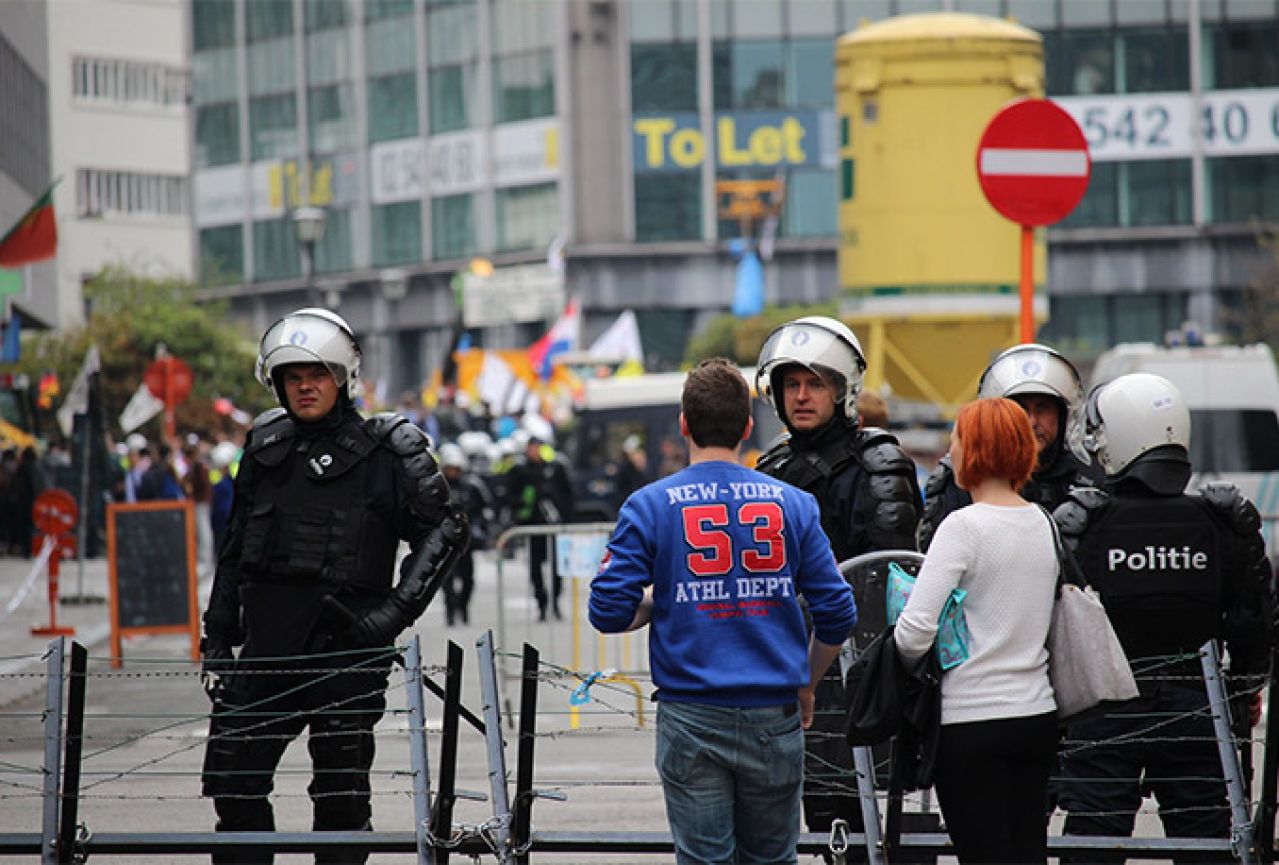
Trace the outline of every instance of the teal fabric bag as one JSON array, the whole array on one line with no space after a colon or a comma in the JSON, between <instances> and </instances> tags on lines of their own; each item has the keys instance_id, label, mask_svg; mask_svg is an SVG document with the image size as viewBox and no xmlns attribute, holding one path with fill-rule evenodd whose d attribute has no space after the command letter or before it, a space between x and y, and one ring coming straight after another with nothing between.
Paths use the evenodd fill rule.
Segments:
<instances>
[{"instance_id":1,"label":"teal fabric bag","mask_svg":"<svg viewBox=\"0 0 1279 865\"><path fill-rule=\"evenodd\" d=\"M970 638L962 604L967 591L956 588L952 592L941 612L935 646L939 664L943 671L957 666L968 659ZM893 561L889 565L886 598L887 606L887 618L890 625L895 625L914 587L916 579Z\"/></svg>"}]
</instances>

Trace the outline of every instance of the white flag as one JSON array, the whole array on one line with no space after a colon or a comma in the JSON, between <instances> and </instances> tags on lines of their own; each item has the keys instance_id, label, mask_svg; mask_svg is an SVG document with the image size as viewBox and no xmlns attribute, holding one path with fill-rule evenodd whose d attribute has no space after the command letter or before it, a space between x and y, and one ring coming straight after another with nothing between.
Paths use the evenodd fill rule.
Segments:
<instances>
[{"instance_id":1,"label":"white flag","mask_svg":"<svg viewBox=\"0 0 1279 865\"><path fill-rule=\"evenodd\" d=\"M589 355L600 360L629 361L643 362L643 350L636 316L634 312L628 309L621 313L615 321L593 342L588 351Z\"/></svg>"},{"instance_id":2,"label":"white flag","mask_svg":"<svg viewBox=\"0 0 1279 865\"><path fill-rule=\"evenodd\" d=\"M57 419L64 437L70 437L72 433L74 415L88 412L89 388L89 377L100 370L100 358L96 345L91 344L86 354L81 368L68 391L67 395L57 413Z\"/></svg>"},{"instance_id":3,"label":"white flag","mask_svg":"<svg viewBox=\"0 0 1279 865\"><path fill-rule=\"evenodd\" d=\"M163 401L155 397L143 381L139 386L120 416L119 421L122 431L126 434L136 429L156 415L164 409Z\"/></svg>"}]
</instances>

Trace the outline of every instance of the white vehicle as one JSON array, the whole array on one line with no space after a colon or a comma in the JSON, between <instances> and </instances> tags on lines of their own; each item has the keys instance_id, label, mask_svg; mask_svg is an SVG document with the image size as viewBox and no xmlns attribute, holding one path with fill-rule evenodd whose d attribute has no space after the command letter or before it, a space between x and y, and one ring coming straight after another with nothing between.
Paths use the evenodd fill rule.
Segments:
<instances>
[{"instance_id":1,"label":"white vehicle","mask_svg":"<svg viewBox=\"0 0 1279 865\"><path fill-rule=\"evenodd\" d=\"M1190 486L1218 480L1235 483L1258 508L1264 520L1267 546L1272 555L1279 550L1279 379L1273 354L1267 345L1164 347L1148 343L1119 344L1099 357L1093 370L1092 387L1133 371L1153 373L1172 381L1179 389L1191 413L1191 461L1196 471Z\"/></svg>"},{"instance_id":2,"label":"white vehicle","mask_svg":"<svg viewBox=\"0 0 1279 865\"><path fill-rule=\"evenodd\" d=\"M686 453L678 428L679 402L686 376L685 372L648 373L631 377L583 380L583 393L574 408L574 419L565 449L572 468L577 520L614 520L620 504L616 481L618 460L624 442L634 435L644 444L650 473L654 479L662 475L664 441L682 453ZM756 427L742 454L748 463L783 429L769 405L755 398L751 405ZM747 382L753 386L755 369L742 369Z\"/></svg>"}]
</instances>

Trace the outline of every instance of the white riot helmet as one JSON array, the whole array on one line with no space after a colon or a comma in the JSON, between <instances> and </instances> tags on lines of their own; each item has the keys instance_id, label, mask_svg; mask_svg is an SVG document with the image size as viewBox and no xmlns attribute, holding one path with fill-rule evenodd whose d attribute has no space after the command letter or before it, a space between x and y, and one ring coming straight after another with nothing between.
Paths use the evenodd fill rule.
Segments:
<instances>
[{"instance_id":1,"label":"white riot helmet","mask_svg":"<svg viewBox=\"0 0 1279 865\"><path fill-rule=\"evenodd\" d=\"M452 443L444 443L438 450L438 462L442 468L454 467L464 471L469 468L469 460L460 445Z\"/></svg>"},{"instance_id":2,"label":"white riot helmet","mask_svg":"<svg viewBox=\"0 0 1279 865\"><path fill-rule=\"evenodd\" d=\"M1191 426L1189 411L1178 389L1164 377L1148 373L1134 373L1119 377L1092 390L1067 436L1072 450L1086 464L1095 458L1109 476L1120 474L1141 455L1157 448L1173 445L1189 450Z\"/></svg>"},{"instance_id":3,"label":"white riot helmet","mask_svg":"<svg viewBox=\"0 0 1279 865\"><path fill-rule=\"evenodd\" d=\"M799 364L818 374L833 372L844 393L836 396L837 407L842 407L845 418L851 422L857 419L857 398L861 389L866 363L859 341L851 329L838 320L823 316L806 316L784 324L773 330L765 340L758 359L756 386L758 393L772 405L779 419L786 423L784 404L779 373L788 364Z\"/></svg>"},{"instance_id":4,"label":"white riot helmet","mask_svg":"<svg viewBox=\"0 0 1279 865\"><path fill-rule=\"evenodd\" d=\"M340 316L326 309L318 308L303 308L287 314L268 328L261 341L256 367L256 378L276 396L282 405L286 402L282 391L275 380L275 374L281 366L297 363L322 363L329 369L338 385L351 399L357 395L361 351L352 330Z\"/></svg>"},{"instance_id":5,"label":"white riot helmet","mask_svg":"<svg viewBox=\"0 0 1279 865\"><path fill-rule=\"evenodd\" d=\"M1059 434L1070 429L1078 413L1083 397L1083 389L1080 377L1074 365L1056 350L1040 344L1028 343L1012 347L999 354L983 373L979 383L977 395L978 399L997 397L1013 398L1024 395L1039 394L1058 399L1065 405Z\"/></svg>"}]
</instances>

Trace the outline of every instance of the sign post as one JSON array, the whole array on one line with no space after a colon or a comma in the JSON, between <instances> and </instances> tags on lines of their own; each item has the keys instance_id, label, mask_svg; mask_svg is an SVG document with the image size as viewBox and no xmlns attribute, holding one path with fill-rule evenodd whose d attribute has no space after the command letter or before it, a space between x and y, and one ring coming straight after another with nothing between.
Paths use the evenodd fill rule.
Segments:
<instances>
[{"instance_id":1,"label":"sign post","mask_svg":"<svg viewBox=\"0 0 1279 865\"><path fill-rule=\"evenodd\" d=\"M171 440L175 435L175 426L174 409L190 395L193 384L192 372L184 361L165 352L148 365L144 373L144 384L153 396L165 404L166 434Z\"/></svg>"},{"instance_id":2,"label":"sign post","mask_svg":"<svg viewBox=\"0 0 1279 865\"><path fill-rule=\"evenodd\" d=\"M999 111L987 126L980 140L976 157L979 182L987 199L998 212L1021 227L1020 300L1020 339L1032 343L1034 336L1033 305L1033 233L1035 227L1053 224L1064 218L1075 208L1086 192L1091 173L1091 162L1085 137L1073 118L1053 102L1045 99L1028 99L1014 102Z\"/></svg>"}]
</instances>

